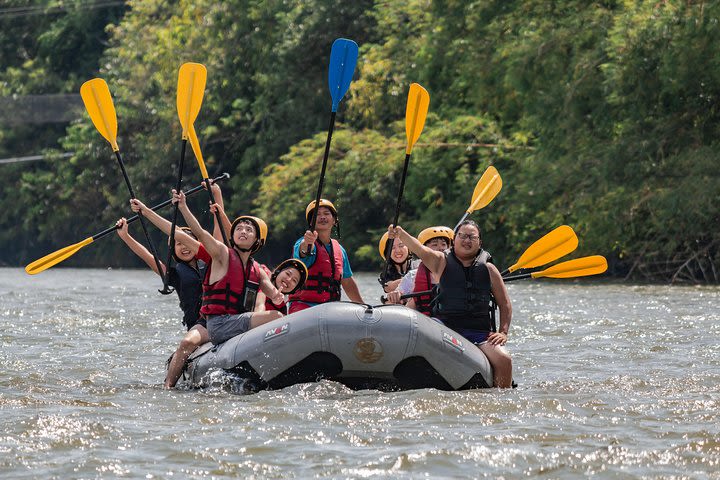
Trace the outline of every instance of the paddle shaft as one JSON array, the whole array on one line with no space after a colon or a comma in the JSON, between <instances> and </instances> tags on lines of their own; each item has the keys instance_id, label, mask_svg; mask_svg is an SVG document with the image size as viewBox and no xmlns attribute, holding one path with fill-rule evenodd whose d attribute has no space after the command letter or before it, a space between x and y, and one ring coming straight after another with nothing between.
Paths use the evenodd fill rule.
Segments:
<instances>
[{"instance_id":1,"label":"paddle shaft","mask_svg":"<svg viewBox=\"0 0 720 480\"><path fill-rule=\"evenodd\" d=\"M406 178L410 160L411 153L406 153L404 164L398 195L394 220L392 224L393 226L397 226L399 219L399 217ZM387 268L389 269L391 264L391 256L394 240L393 238L389 238L386 245L385 254Z\"/></svg>"},{"instance_id":2,"label":"paddle shaft","mask_svg":"<svg viewBox=\"0 0 720 480\"><path fill-rule=\"evenodd\" d=\"M461 219L456 225L454 229L452 230L457 231L457 229L463 221L467 220L466 219L470 213L471 212L466 212Z\"/></svg>"},{"instance_id":3,"label":"paddle shaft","mask_svg":"<svg viewBox=\"0 0 720 480\"><path fill-rule=\"evenodd\" d=\"M120 228L116 225L100 232L92 237L93 241L106 236ZM152 207L151 210L156 211L169 205L173 202L171 198L161 203ZM188 197L193 195L202 189L203 189L203 185L199 185L185 192L185 196ZM215 182L229 178L229 174L225 173L212 180ZM137 214L127 219L126 223L129 224L134 222L140 218Z\"/></svg>"},{"instance_id":4,"label":"paddle shaft","mask_svg":"<svg viewBox=\"0 0 720 480\"><path fill-rule=\"evenodd\" d=\"M433 294L434 290L427 290L425 291L415 292L408 294L402 295L400 298L401 300L419 297L422 296L429 295ZM381 295L381 299L383 302L387 301L387 295L383 294L385 295Z\"/></svg>"},{"instance_id":5,"label":"paddle shaft","mask_svg":"<svg viewBox=\"0 0 720 480\"><path fill-rule=\"evenodd\" d=\"M525 273L523 274L515 275L507 277L503 277L503 282L507 283L507 282L524 279L530 278L532 277L532 273Z\"/></svg>"},{"instance_id":6,"label":"paddle shaft","mask_svg":"<svg viewBox=\"0 0 720 480\"><path fill-rule=\"evenodd\" d=\"M169 266L173 256L172 254L175 247L175 230L178 216L179 204L176 202L173 211L170 234L168 254L166 262L166 266ZM178 177L176 189L177 192L181 191L184 162L186 151L187 139L183 137L178 168ZM173 290L169 288L169 269L166 269L166 273L163 277L163 288L159 293L167 294L172 293Z\"/></svg>"},{"instance_id":7,"label":"paddle shaft","mask_svg":"<svg viewBox=\"0 0 720 480\"><path fill-rule=\"evenodd\" d=\"M144 218L139 211L138 215L145 237L149 245L150 251L153 256L158 271L162 276L163 269L160 261L157 255L155 247L150 237ZM132 185L128 176L119 150L115 150L116 157L121 169L129 192L132 200L136 198Z\"/></svg>"},{"instance_id":8,"label":"paddle shaft","mask_svg":"<svg viewBox=\"0 0 720 480\"><path fill-rule=\"evenodd\" d=\"M315 202L315 206L312 213L310 228L311 233L315 230L317 215L318 210L323 188L325 175L330 148L332 136L334 129L336 115L336 111L332 111L331 114L330 120L324 153L322 166L318 186ZM312 245L309 245L306 254L309 255L312 249Z\"/></svg>"}]
</instances>

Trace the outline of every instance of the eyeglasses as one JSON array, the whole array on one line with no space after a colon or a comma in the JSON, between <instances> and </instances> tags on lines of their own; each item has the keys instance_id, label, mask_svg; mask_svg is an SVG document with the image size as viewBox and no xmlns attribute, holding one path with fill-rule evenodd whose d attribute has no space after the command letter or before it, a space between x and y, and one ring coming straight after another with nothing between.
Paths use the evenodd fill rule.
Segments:
<instances>
[{"instance_id":1,"label":"eyeglasses","mask_svg":"<svg viewBox=\"0 0 720 480\"><path fill-rule=\"evenodd\" d=\"M473 235L462 233L458 233L456 236L461 240L468 240L468 239L474 242L479 241L480 237L477 235Z\"/></svg>"}]
</instances>

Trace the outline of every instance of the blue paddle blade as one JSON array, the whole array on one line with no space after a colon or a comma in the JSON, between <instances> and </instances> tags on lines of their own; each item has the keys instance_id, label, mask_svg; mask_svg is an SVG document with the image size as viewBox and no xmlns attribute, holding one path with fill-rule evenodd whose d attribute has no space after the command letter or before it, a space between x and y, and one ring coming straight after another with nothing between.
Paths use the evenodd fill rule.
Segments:
<instances>
[{"instance_id":1,"label":"blue paddle blade","mask_svg":"<svg viewBox=\"0 0 720 480\"><path fill-rule=\"evenodd\" d=\"M331 51L328 79L332 100L332 112L336 112L339 104L348 89L352 79L357 61L358 55L358 45L353 41L348 39L340 38L334 41Z\"/></svg>"}]
</instances>

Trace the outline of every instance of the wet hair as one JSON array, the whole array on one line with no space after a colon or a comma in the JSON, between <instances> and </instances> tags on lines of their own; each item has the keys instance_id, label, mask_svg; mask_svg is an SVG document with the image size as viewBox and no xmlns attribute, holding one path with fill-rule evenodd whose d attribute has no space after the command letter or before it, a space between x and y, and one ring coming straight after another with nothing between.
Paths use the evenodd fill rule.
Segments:
<instances>
[{"instance_id":1,"label":"wet hair","mask_svg":"<svg viewBox=\"0 0 720 480\"><path fill-rule=\"evenodd\" d=\"M457 235L460 229L464 226L468 225L477 229L481 242L482 240L482 234L480 229L478 225L475 221L468 219L466 219L457 226L454 231L455 237L457 237Z\"/></svg>"}]
</instances>

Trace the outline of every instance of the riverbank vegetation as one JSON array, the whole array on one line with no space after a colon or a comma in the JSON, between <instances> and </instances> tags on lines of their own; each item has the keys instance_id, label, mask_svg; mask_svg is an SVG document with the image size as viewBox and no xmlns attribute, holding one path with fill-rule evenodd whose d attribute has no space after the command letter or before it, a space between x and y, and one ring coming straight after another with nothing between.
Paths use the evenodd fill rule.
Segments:
<instances>
[{"instance_id":1,"label":"riverbank vegetation","mask_svg":"<svg viewBox=\"0 0 720 480\"><path fill-rule=\"evenodd\" d=\"M720 5L716 2L666 2L502 0L490 1L412 0L396 2L150 0L54 10L48 1L42 14L11 17L11 7L0 7L0 98L78 92L81 82L99 74L108 81L118 113L119 141L139 197L150 205L166 199L174 180L181 134L175 107L176 71L184 61L202 62L208 69L207 91L196 125L210 174L227 171L233 175L224 190L229 217L248 212L263 216L271 230L263 258L273 264L289 255L292 242L303 233L305 205L315 197L331 101L326 82L331 41L339 37L353 38L361 47L355 79L339 110L324 192L340 210L341 236L356 269L378 269L377 241L393 216L405 150L404 127L405 101L410 82L420 82L430 93L430 113L410 165L399 223L414 232L433 224L454 225L466 209L476 181L488 165L494 165L503 177L503 190L492 203L472 216L482 226L485 244L502 267L512 263L530 243L561 223L572 225L580 238L579 254L607 255L614 276L639 280L720 283L720 110ZM69 122L18 121L22 112L3 112L0 134L0 158L47 153L45 161L0 164L4 179L0 199L0 263L19 266L106 228L121 216L130 216L125 185L106 142L97 133L80 107ZM105 239L68 261L68 265L118 266L134 264L119 240ZM199 183L200 175L190 158L186 164L186 185ZM203 209L204 197L192 205L199 214ZM13 9L29 3L14 1Z\"/></svg>"}]
</instances>

